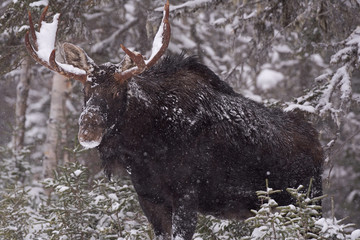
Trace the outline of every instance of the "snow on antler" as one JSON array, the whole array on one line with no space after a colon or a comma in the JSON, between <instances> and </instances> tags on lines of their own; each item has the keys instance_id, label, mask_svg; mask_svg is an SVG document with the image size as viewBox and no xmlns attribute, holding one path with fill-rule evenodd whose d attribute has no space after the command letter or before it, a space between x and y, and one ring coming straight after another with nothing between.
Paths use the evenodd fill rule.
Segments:
<instances>
[{"instance_id":1,"label":"snow on antler","mask_svg":"<svg viewBox=\"0 0 360 240\"><path fill-rule=\"evenodd\" d=\"M60 16L59 12L53 16L53 21L49 23L48 23L44 21L41 22L41 27L39 31L40 32L35 31L37 39L38 50L36 51L38 56L44 61L48 62L49 64L49 57L54 49L55 47L56 34L58 25L58 21Z\"/></svg>"},{"instance_id":2,"label":"snow on antler","mask_svg":"<svg viewBox=\"0 0 360 240\"><path fill-rule=\"evenodd\" d=\"M42 13L40 20L39 27L39 31L36 31L32 20L31 14L29 11L29 21L30 29L25 35L25 45L29 53L34 60L53 71L54 71L69 78L73 78L82 82L85 82L87 73L83 70L75 67L71 65L57 62L55 58L55 47L56 35L60 14L55 14L51 23L44 22L48 7L45 7ZM31 44L30 39L30 35L31 37L34 45Z\"/></svg>"},{"instance_id":3,"label":"snow on antler","mask_svg":"<svg viewBox=\"0 0 360 240\"><path fill-rule=\"evenodd\" d=\"M140 74L152 66L159 60L166 50L169 44L171 32L168 17L169 19L169 1L167 1L164 7L164 12L160 27L154 39L152 48L152 52L151 56L149 60L145 60L145 57L139 53L131 51L121 44L121 47L123 50L130 58L136 65L136 66L121 72L118 72L114 75L116 79L122 82L125 81L135 75Z\"/></svg>"},{"instance_id":4,"label":"snow on antler","mask_svg":"<svg viewBox=\"0 0 360 240\"><path fill-rule=\"evenodd\" d=\"M163 46L165 44L169 44L165 42L167 41L166 29L169 27L168 24L169 6L167 2L167 6L166 4L163 11L163 17L161 23L161 24L156 35L155 36L152 46L151 56L150 56L149 60L145 61L146 64L148 64L155 56L160 50Z\"/></svg>"}]
</instances>

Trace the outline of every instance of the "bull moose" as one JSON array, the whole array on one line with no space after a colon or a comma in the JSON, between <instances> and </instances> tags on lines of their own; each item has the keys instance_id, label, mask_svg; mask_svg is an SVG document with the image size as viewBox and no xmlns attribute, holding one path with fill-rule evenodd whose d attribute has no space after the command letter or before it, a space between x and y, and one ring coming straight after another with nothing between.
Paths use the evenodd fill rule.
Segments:
<instances>
[{"instance_id":1,"label":"bull moose","mask_svg":"<svg viewBox=\"0 0 360 240\"><path fill-rule=\"evenodd\" d=\"M322 192L323 151L319 142L317 131L297 113L287 112L252 101L235 92L232 88L207 67L200 63L196 57L186 57L182 54L169 55L162 57L170 41L169 2L164 6L164 16L154 40L151 57L147 59L138 52L132 51L121 45L126 54L123 61L118 64L109 63L98 65L79 47L66 42L62 46L63 57L66 63L60 63L55 58L55 49L49 52L46 58L39 54L41 46L29 12L30 29L25 36L26 47L29 53L37 62L58 73L81 82L84 88L84 106L79 121L78 140L84 147L98 149L106 173L110 175L113 169L120 167L127 168L138 196L141 207L152 226L157 239L192 239L197 221L197 213L209 214L219 218L228 218L243 219L249 216L250 210L258 207L256 191L264 188L266 178L274 189L283 189L307 184L313 179L312 196L319 196ZM288 204L293 200L285 190L275 196L275 200L280 204ZM39 26L45 18L47 7L43 12Z\"/></svg>"}]
</instances>

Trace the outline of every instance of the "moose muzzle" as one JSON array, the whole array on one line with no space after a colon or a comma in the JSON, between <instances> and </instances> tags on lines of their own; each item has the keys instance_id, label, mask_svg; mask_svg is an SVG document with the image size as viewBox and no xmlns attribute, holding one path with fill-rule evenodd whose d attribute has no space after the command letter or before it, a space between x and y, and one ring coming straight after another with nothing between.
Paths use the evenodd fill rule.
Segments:
<instances>
[{"instance_id":1,"label":"moose muzzle","mask_svg":"<svg viewBox=\"0 0 360 240\"><path fill-rule=\"evenodd\" d=\"M104 125L105 121L104 117L100 112L99 107L93 106L89 106L84 109L80 116L79 121L79 126L78 139L81 145L86 148L94 148L100 145L102 139L105 132L105 128Z\"/></svg>"}]
</instances>

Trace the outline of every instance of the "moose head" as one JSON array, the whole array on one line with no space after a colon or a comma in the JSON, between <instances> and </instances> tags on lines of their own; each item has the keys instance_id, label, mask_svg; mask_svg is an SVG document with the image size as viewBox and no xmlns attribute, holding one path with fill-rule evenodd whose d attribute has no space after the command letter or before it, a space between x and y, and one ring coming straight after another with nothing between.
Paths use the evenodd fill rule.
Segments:
<instances>
[{"instance_id":1,"label":"moose head","mask_svg":"<svg viewBox=\"0 0 360 240\"><path fill-rule=\"evenodd\" d=\"M62 54L66 63L61 63L56 60L56 50L54 47L49 51L49 43L45 43L38 37L42 32L49 31L41 25L50 25L44 22L48 7L43 10L39 23L39 32L36 32L30 11L29 16L30 29L25 36L25 44L28 51L34 60L46 67L66 77L80 81L84 86L85 104L79 120L79 125L78 140L85 148L93 148L98 146L101 142L106 130L112 128L109 124L114 123L115 119L107 119L113 116L120 116L125 107L126 99L127 81L131 78L142 73L153 66L159 60L166 50L169 44L171 34L169 20L169 1L167 1L164 7L164 12L160 27L154 39L152 49L152 53L148 60L138 52L132 51L122 45L120 45L126 55L120 64L104 64L99 66L87 55L83 49L70 43L62 43ZM49 27L51 31L55 32L56 39L56 30L59 14L54 15L53 28ZM109 109L116 109L118 112L109 116ZM31 36L33 44L29 41ZM49 42L55 42L55 39Z\"/></svg>"}]
</instances>

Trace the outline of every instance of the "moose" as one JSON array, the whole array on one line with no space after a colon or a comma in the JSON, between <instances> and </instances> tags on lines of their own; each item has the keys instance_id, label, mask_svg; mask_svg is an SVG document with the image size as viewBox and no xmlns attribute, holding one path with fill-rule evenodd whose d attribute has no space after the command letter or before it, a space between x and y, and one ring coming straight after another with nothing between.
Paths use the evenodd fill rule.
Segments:
<instances>
[{"instance_id":1,"label":"moose","mask_svg":"<svg viewBox=\"0 0 360 240\"><path fill-rule=\"evenodd\" d=\"M156 239L191 239L195 230L198 212L226 219L243 219L250 216L250 210L259 207L256 190L264 189L266 178L272 188L284 190L273 197L280 205L292 203L292 199L285 189L289 187L309 186L312 178L311 196L320 196L322 192L323 151L319 141L317 131L299 113L283 111L274 107L266 107L237 93L206 66L200 63L196 57L187 57L183 54L171 54L163 56L170 42L169 1L165 5L160 27L154 39L151 56L147 60L145 56L120 45L126 54L122 62L115 64L109 63L98 65L79 47L66 42L61 47L64 63L57 61L55 48L45 56L35 28L29 12L30 29L25 36L25 46L34 60L48 68L65 76L79 81L83 84L84 100L84 107L79 119L78 141L86 148L97 148L106 174L111 175L114 168L125 168L129 173L143 211L153 228ZM41 33L46 13L46 7L39 22Z\"/></svg>"}]
</instances>

